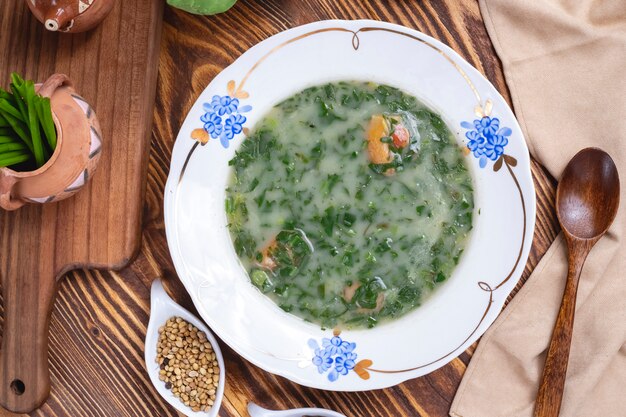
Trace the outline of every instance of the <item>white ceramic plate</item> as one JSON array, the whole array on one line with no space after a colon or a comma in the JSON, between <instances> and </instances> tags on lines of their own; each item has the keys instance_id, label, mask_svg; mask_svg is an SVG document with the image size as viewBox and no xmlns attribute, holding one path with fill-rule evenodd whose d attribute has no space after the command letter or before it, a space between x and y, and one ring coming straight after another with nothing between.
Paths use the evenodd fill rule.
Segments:
<instances>
[{"instance_id":1,"label":"white ceramic plate","mask_svg":"<svg viewBox=\"0 0 626 417\"><path fill-rule=\"evenodd\" d=\"M448 363L482 335L497 316L521 274L530 249L535 217L535 198L528 151L516 119L499 93L482 75L447 46L419 32L396 25L372 21L323 21L281 32L250 49L212 80L189 112L176 141L165 196L165 220L169 247L178 273L203 318L222 340L245 358L264 369L310 387L346 391L367 390L390 386L432 371ZM422 100L443 116L459 143L471 149L467 156L475 184L474 229L463 257L450 279L422 306L399 319L370 330L345 331L339 335L286 313L252 286L235 253L226 224L224 205L226 184L230 173L228 163L248 131L274 104L308 86L336 80L369 80L398 87Z\"/></svg>"}]
</instances>

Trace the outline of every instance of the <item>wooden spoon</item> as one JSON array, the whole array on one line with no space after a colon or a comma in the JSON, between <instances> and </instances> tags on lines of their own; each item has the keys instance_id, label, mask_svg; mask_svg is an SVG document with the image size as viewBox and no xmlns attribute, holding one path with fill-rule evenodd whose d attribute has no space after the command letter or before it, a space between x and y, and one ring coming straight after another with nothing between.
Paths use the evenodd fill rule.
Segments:
<instances>
[{"instance_id":1,"label":"wooden spoon","mask_svg":"<svg viewBox=\"0 0 626 417\"><path fill-rule=\"evenodd\" d=\"M560 410L570 350L578 284L582 268L588 254L597 241L604 235L616 216L619 204L620 189L618 172L612 158L605 152L596 148L586 148L574 156L565 169L557 189L556 205L557 215L567 243L569 268L563 298L550 343L535 407L534 417L557 417Z\"/></svg>"}]
</instances>

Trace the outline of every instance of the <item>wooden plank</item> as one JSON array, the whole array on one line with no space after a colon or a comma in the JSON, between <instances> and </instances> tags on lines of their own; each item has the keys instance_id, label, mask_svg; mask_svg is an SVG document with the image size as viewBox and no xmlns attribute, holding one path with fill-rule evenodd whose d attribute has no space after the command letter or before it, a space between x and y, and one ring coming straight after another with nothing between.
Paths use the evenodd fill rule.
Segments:
<instances>
[{"instance_id":1,"label":"wooden plank","mask_svg":"<svg viewBox=\"0 0 626 417\"><path fill-rule=\"evenodd\" d=\"M129 267L117 273L79 271L61 283L51 322L50 360L53 385L51 397L33 416L107 416L179 416L176 412L159 398L143 371L143 339L149 311L148 289L152 279L162 275L177 301L194 310L177 277L166 244L162 211L163 193L174 139L188 110L202 90L216 74L252 45L284 29L317 20L331 18L370 18L403 24L440 39L450 45L475 66L508 98L501 67L486 32L475 0L434 0L427 2L404 2L389 0L348 0L340 2L333 0L240 0L228 13L213 17L197 17L166 7L161 51L152 145L144 209L143 241L140 255ZM247 416L246 403L251 400L269 408L281 408L316 405L336 409L349 417L398 416L445 417L474 347L440 370L393 388L362 393L334 393L304 388L256 368L222 344L227 368L227 385L220 417ZM531 256L524 274L525 279L553 240L558 230L553 208L554 182L537 163L532 168L537 190L538 218Z\"/></svg>"},{"instance_id":2,"label":"wooden plank","mask_svg":"<svg viewBox=\"0 0 626 417\"><path fill-rule=\"evenodd\" d=\"M25 2L20 0L5 0L0 6L0 83L7 84L12 71L20 72L25 78L42 81L55 72L68 74L77 90L94 108L100 120L104 145L99 167L91 184L75 197L56 204L41 206L30 205L15 212L0 212L0 265L7 315L4 326L3 350L0 362L0 402L13 410L30 410L46 398L49 388L48 378L47 331L57 278L70 269L87 266L118 269L126 265L140 248L141 222L147 165L149 137L155 93L158 51L163 6L160 0L129 0L117 2L113 10L99 28L91 32L71 35L48 32L29 12ZM25 384L23 395L16 391L13 381Z\"/></svg>"}]
</instances>

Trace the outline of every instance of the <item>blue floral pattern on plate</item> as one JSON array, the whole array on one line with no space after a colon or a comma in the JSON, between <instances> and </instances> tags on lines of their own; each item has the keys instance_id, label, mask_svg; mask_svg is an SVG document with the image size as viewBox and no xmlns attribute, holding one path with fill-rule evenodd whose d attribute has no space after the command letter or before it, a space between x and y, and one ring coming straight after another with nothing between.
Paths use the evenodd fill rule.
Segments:
<instances>
[{"instance_id":1,"label":"blue floral pattern on plate","mask_svg":"<svg viewBox=\"0 0 626 417\"><path fill-rule=\"evenodd\" d=\"M308 343L314 354L312 361L313 365L317 367L318 372L321 374L328 372L327 377L329 381L333 382L337 380L340 375L346 375L353 370L363 379L369 379L369 374L366 369L372 362L368 360L363 360L357 363L356 343L352 343L342 339L337 333L332 338L322 338L321 347L315 339L310 339Z\"/></svg>"},{"instance_id":2,"label":"blue floral pattern on plate","mask_svg":"<svg viewBox=\"0 0 626 417\"><path fill-rule=\"evenodd\" d=\"M248 105L240 106L240 102L238 98L234 98L228 95L221 96L219 95L214 95L210 103L204 103L203 108L205 112L200 118L205 132L213 139L219 139L224 148L229 148L229 141L239 134L243 132L244 126L247 119L243 114L249 111L253 108Z\"/></svg>"},{"instance_id":3,"label":"blue floral pattern on plate","mask_svg":"<svg viewBox=\"0 0 626 417\"><path fill-rule=\"evenodd\" d=\"M468 141L466 145L467 147L479 161L479 167L484 168L489 160L494 161L498 160L504 153L504 148L509 142L508 137L512 134L512 130L507 127L500 127L500 119L493 117L485 116L481 118L474 120L470 123L465 121L461 123L462 127L469 129L465 135Z\"/></svg>"}]
</instances>

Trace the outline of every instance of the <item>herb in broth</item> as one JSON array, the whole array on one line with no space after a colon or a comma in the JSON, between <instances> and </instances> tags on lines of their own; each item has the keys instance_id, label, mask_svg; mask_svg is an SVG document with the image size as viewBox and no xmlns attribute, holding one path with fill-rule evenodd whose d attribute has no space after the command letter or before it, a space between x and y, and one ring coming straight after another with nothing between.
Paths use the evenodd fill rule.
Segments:
<instances>
[{"instance_id":1,"label":"herb in broth","mask_svg":"<svg viewBox=\"0 0 626 417\"><path fill-rule=\"evenodd\" d=\"M358 82L339 82L309 88L278 104L257 125L230 162L234 172L227 192L226 210L235 249L253 284L284 310L325 327L341 326L349 328L372 327L383 321L399 317L418 306L449 277L459 261L472 226L473 200L472 182L462 152L442 119L412 96L389 86Z\"/></svg>"}]
</instances>

